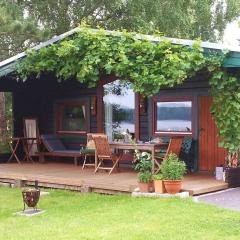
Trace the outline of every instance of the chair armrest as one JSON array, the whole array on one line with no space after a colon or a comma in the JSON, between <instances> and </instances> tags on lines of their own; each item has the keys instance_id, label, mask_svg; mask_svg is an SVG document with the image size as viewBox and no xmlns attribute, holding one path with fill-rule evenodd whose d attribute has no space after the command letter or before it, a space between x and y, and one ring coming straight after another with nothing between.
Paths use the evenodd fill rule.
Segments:
<instances>
[{"instance_id":1,"label":"chair armrest","mask_svg":"<svg viewBox=\"0 0 240 240\"><path fill-rule=\"evenodd\" d=\"M80 145L80 149L86 148L86 144L80 144L79 147Z\"/></svg>"}]
</instances>

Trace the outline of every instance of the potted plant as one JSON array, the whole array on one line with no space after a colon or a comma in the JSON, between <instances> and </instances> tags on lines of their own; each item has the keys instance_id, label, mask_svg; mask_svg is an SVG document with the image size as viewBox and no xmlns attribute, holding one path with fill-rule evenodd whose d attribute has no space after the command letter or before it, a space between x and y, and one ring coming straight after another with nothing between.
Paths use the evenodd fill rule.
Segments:
<instances>
[{"instance_id":1,"label":"potted plant","mask_svg":"<svg viewBox=\"0 0 240 240\"><path fill-rule=\"evenodd\" d=\"M150 192L152 188L152 167L151 154L146 152L142 152L136 151L138 152L135 152L136 161L135 166L135 170L138 171L138 182L139 188L141 192Z\"/></svg>"},{"instance_id":2,"label":"potted plant","mask_svg":"<svg viewBox=\"0 0 240 240\"><path fill-rule=\"evenodd\" d=\"M227 182L229 187L239 187L240 185L240 166L239 153L238 151L236 152L229 152L226 158L226 165L224 174L225 182Z\"/></svg>"},{"instance_id":3,"label":"potted plant","mask_svg":"<svg viewBox=\"0 0 240 240\"><path fill-rule=\"evenodd\" d=\"M164 185L165 187L167 192L171 194L175 194L179 192L180 192L182 185L182 181L183 177L186 172L186 164L182 161L180 160L176 154L169 154L166 158L162 163L160 168L163 176L164 181Z\"/></svg>"},{"instance_id":4,"label":"potted plant","mask_svg":"<svg viewBox=\"0 0 240 240\"><path fill-rule=\"evenodd\" d=\"M165 191L163 183L163 176L160 172L159 174L154 174L153 177L154 188L156 193L164 193Z\"/></svg>"},{"instance_id":5,"label":"potted plant","mask_svg":"<svg viewBox=\"0 0 240 240\"><path fill-rule=\"evenodd\" d=\"M138 175L138 184L140 192L151 192L153 187L152 180L152 173L149 171L145 171L147 172L139 172Z\"/></svg>"}]
</instances>

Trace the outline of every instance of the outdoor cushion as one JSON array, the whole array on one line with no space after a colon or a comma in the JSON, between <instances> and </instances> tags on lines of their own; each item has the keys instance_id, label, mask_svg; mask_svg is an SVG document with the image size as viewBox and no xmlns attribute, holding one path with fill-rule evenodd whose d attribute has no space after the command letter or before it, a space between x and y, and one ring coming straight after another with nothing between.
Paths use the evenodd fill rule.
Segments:
<instances>
[{"instance_id":1,"label":"outdoor cushion","mask_svg":"<svg viewBox=\"0 0 240 240\"><path fill-rule=\"evenodd\" d=\"M54 151L55 153L59 153L72 154L79 154L79 150L57 150L59 151Z\"/></svg>"},{"instance_id":2,"label":"outdoor cushion","mask_svg":"<svg viewBox=\"0 0 240 240\"><path fill-rule=\"evenodd\" d=\"M41 135L41 138L44 143L44 144L48 150L52 152L55 151L66 151L66 148L65 147L57 136L58 135L51 134L47 134L45 135Z\"/></svg>"},{"instance_id":3,"label":"outdoor cushion","mask_svg":"<svg viewBox=\"0 0 240 240\"><path fill-rule=\"evenodd\" d=\"M95 149L95 144L93 140L88 140L86 147L86 149Z\"/></svg>"},{"instance_id":4,"label":"outdoor cushion","mask_svg":"<svg viewBox=\"0 0 240 240\"><path fill-rule=\"evenodd\" d=\"M80 149L80 153L91 153L95 152L95 149L85 148L84 149Z\"/></svg>"}]
</instances>

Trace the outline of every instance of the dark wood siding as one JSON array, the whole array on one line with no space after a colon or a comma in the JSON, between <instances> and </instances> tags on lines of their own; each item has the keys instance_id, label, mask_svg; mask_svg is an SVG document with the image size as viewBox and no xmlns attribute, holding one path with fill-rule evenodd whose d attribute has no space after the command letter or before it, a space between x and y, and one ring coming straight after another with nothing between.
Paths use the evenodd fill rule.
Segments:
<instances>
[{"instance_id":1,"label":"dark wood siding","mask_svg":"<svg viewBox=\"0 0 240 240\"><path fill-rule=\"evenodd\" d=\"M46 74L39 79L31 79L23 83L20 82L11 88L13 95L14 103L13 101L14 121L14 136L23 136L23 118L29 116L33 116L39 118L39 128L41 134L56 133L56 124L55 120L56 116L55 109L55 105L57 101L66 100L76 100L87 99L89 103L88 105L89 107L88 111L89 115L89 132L96 132L97 127L96 120L96 116L91 116L90 105L90 100L91 96L96 96L96 88L89 89L86 85L81 84L76 81L67 81L59 84L54 76ZM60 135L64 142L67 147L73 149L79 149L79 144L86 143L86 136L80 135L76 136L68 135Z\"/></svg>"},{"instance_id":2,"label":"dark wood siding","mask_svg":"<svg viewBox=\"0 0 240 240\"><path fill-rule=\"evenodd\" d=\"M144 141L149 140L149 129L148 124L149 126L148 119L148 112L146 111L145 113L141 113L139 117L139 132L140 140Z\"/></svg>"}]
</instances>

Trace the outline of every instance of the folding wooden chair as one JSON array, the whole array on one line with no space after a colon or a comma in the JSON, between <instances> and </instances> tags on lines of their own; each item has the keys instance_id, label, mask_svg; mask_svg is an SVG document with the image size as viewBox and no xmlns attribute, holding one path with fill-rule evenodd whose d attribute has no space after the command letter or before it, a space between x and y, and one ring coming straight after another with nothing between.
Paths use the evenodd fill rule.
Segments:
<instances>
[{"instance_id":1,"label":"folding wooden chair","mask_svg":"<svg viewBox=\"0 0 240 240\"><path fill-rule=\"evenodd\" d=\"M170 139L168 147L165 153L157 155L155 155L154 162L154 163L157 168L158 169L154 172L157 173L158 173L160 168L161 163L169 154L173 153L177 155L178 157L180 154L181 148L183 140L183 137L174 137Z\"/></svg>"},{"instance_id":2,"label":"folding wooden chair","mask_svg":"<svg viewBox=\"0 0 240 240\"><path fill-rule=\"evenodd\" d=\"M96 155L95 155L97 163L98 163L96 168L95 170L95 174L99 169L108 170L109 170L109 176L118 164L120 159L121 159L121 155L116 155L111 152L110 146L108 141L108 137L105 135L92 135L93 140L94 140L96 151ZM104 165L104 162L112 162L112 166L109 167Z\"/></svg>"},{"instance_id":3,"label":"folding wooden chair","mask_svg":"<svg viewBox=\"0 0 240 240\"><path fill-rule=\"evenodd\" d=\"M81 149L80 151L84 156L84 160L82 168L83 169L87 166L95 166L95 159L94 161L95 153L95 144L92 136L94 135L98 135L100 134L88 133L87 136L87 141L86 148ZM91 160L89 161L86 160Z\"/></svg>"}]
</instances>

